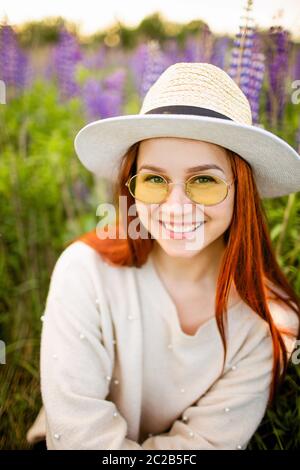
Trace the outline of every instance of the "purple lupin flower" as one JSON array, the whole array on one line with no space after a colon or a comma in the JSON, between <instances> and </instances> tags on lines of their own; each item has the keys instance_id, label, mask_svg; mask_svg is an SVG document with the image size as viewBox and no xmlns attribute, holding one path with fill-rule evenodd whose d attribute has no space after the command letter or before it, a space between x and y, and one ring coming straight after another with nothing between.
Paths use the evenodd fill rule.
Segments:
<instances>
[{"instance_id":1,"label":"purple lupin flower","mask_svg":"<svg viewBox=\"0 0 300 470\"><path fill-rule=\"evenodd\" d=\"M200 61L199 58L199 51L198 53L199 45L199 40L195 40L194 36L189 35L186 39L185 43L184 52L184 62L193 62Z\"/></svg>"},{"instance_id":2,"label":"purple lupin flower","mask_svg":"<svg viewBox=\"0 0 300 470\"><path fill-rule=\"evenodd\" d=\"M134 51L132 55L129 59L129 65L134 85L140 95L140 91L142 84L142 78L145 72L147 58L148 52L148 47L146 43L140 43Z\"/></svg>"},{"instance_id":3,"label":"purple lupin flower","mask_svg":"<svg viewBox=\"0 0 300 470\"><path fill-rule=\"evenodd\" d=\"M294 60L293 65L292 80L300 80L300 49L298 48L295 52Z\"/></svg>"},{"instance_id":4,"label":"purple lupin flower","mask_svg":"<svg viewBox=\"0 0 300 470\"><path fill-rule=\"evenodd\" d=\"M257 32L254 32L253 43L251 58L251 62L249 70L249 80L246 88L244 91L250 103L251 109L252 114L253 124L259 124L259 107L261 91L264 78L265 68L265 56L262 51L261 39Z\"/></svg>"},{"instance_id":5,"label":"purple lupin flower","mask_svg":"<svg viewBox=\"0 0 300 470\"><path fill-rule=\"evenodd\" d=\"M103 45L101 45L97 50L85 55L84 56L82 60L82 65L87 68L92 70L96 70L102 68L105 64L106 59L107 55L107 48Z\"/></svg>"},{"instance_id":6,"label":"purple lupin flower","mask_svg":"<svg viewBox=\"0 0 300 470\"><path fill-rule=\"evenodd\" d=\"M57 75L55 62L56 48L58 46L51 46L49 49L48 55L49 59L46 63L43 72L43 76L46 81L50 81L55 80L55 79Z\"/></svg>"},{"instance_id":7,"label":"purple lupin flower","mask_svg":"<svg viewBox=\"0 0 300 470\"><path fill-rule=\"evenodd\" d=\"M167 67L167 58L160 46L157 40L149 40L146 45L139 46L137 50L130 61L133 75L140 98L143 99L149 89L161 74ZM138 72L141 74L137 77Z\"/></svg>"},{"instance_id":8,"label":"purple lupin flower","mask_svg":"<svg viewBox=\"0 0 300 470\"><path fill-rule=\"evenodd\" d=\"M11 87L12 91L12 97L17 92L25 88L28 82L28 67L29 61L27 56L23 50L19 47L16 34L11 26L7 24L5 24L0 27L0 79L4 81L7 87Z\"/></svg>"},{"instance_id":9,"label":"purple lupin flower","mask_svg":"<svg viewBox=\"0 0 300 470\"><path fill-rule=\"evenodd\" d=\"M260 38L253 23L252 10L253 0L248 0L245 8L246 14L241 19L243 20L239 31L236 35L230 63L228 73L231 77L239 86L242 90L250 103L253 125L258 125L259 117L259 106L260 96L264 75L264 62L265 58L261 50L261 43Z\"/></svg>"},{"instance_id":10,"label":"purple lupin flower","mask_svg":"<svg viewBox=\"0 0 300 470\"><path fill-rule=\"evenodd\" d=\"M214 43L211 57L210 62L218 67L225 70L226 53L229 43L229 38L227 37L220 37L222 38L217 38Z\"/></svg>"},{"instance_id":11,"label":"purple lupin flower","mask_svg":"<svg viewBox=\"0 0 300 470\"><path fill-rule=\"evenodd\" d=\"M163 49L166 67L168 67L173 64L183 61L183 52L179 47L177 41L174 39L170 39L165 42Z\"/></svg>"},{"instance_id":12,"label":"purple lupin flower","mask_svg":"<svg viewBox=\"0 0 300 470\"><path fill-rule=\"evenodd\" d=\"M100 81L93 78L88 78L90 79L86 80L82 88L82 95L84 103L87 116L91 119L100 119L102 115L102 87Z\"/></svg>"},{"instance_id":13,"label":"purple lupin flower","mask_svg":"<svg viewBox=\"0 0 300 470\"><path fill-rule=\"evenodd\" d=\"M211 32L208 26L204 25L202 32L198 32L196 36L192 35L188 36L185 44L184 51L184 62L211 62L211 59L213 47L213 37Z\"/></svg>"},{"instance_id":14,"label":"purple lupin flower","mask_svg":"<svg viewBox=\"0 0 300 470\"><path fill-rule=\"evenodd\" d=\"M107 109L106 114L101 117L111 117L121 115L125 97L124 89L127 75L125 69L121 68L116 70L102 80L104 91L103 89L103 94L105 98L107 105Z\"/></svg>"},{"instance_id":15,"label":"purple lupin flower","mask_svg":"<svg viewBox=\"0 0 300 470\"><path fill-rule=\"evenodd\" d=\"M122 108L124 101L124 87L126 76L125 70L119 69L103 79L101 82L94 78L87 79L82 88L82 94L85 105L86 113L90 119L101 119L111 117L122 114Z\"/></svg>"},{"instance_id":16,"label":"purple lupin flower","mask_svg":"<svg viewBox=\"0 0 300 470\"><path fill-rule=\"evenodd\" d=\"M253 4L252 0L247 0L247 4L245 8L246 14L241 17L242 23L239 27L239 32L236 34L233 46L231 61L229 67L228 73L242 89L248 83L249 69L251 62L254 32L253 17L251 16L252 4Z\"/></svg>"},{"instance_id":17,"label":"purple lupin flower","mask_svg":"<svg viewBox=\"0 0 300 470\"><path fill-rule=\"evenodd\" d=\"M76 81L75 75L77 64L82 60L82 53L76 37L72 34L63 26L60 32L58 45L54 48L54 64L56 71L60 93L62 100L68 99L76 96L79 92L79 86Z\"/></svg>"},{"instance_id":18,"label":"purple lupin flower","mask_svg":"<svg viewBox=\"0 0 300 470\"><path fill-rule=\"evenodd\" d=\"M126 73L124 69L118 69L103 79L103 84L105 88L110 90L111 91L119 91L123 89L125 78L126 80Z\"/></svg>"},{"instance_id":19,"label":"purple lupin flower","mask_svg":"<svg viewBox=\"0 0 300 470\"><path fill-rule=\"evenodd\" d=\"M158 41L152 40L148 42L148 52L144 74L142 79L141 94L142 99L145 96L149 89L167 67L166 57L160 47Z\"/></svg>"},{"instance_id":20,"label":"purple lupin flower","mask_svg":"<svg viewBox=\"0 0 300 470\"><path fill-rule=\"evenodd\" d=\"M289 32L280 26L272 26L269 31L269 43L267 49L267 69L269 84L267 96L267 112L271 125L274 126L278 125L281 126L285 104L287 98L286 87L289 51L290 49Z\"/></svg>"}]
</instances>

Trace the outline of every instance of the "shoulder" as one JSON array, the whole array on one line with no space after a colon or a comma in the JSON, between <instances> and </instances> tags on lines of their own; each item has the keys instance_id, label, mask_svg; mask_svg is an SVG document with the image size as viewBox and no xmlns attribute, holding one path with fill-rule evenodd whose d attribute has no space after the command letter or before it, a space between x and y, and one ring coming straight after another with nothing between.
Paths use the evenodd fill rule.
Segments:
<instances>
[{"instance_id":1,"label":"shoulder","mask_svg":"<svg viewBox=\"0 0 300 470\"><path fill-rule=\"evenodd\" d=\"M284 302L280 300L269 300L268 304L273 320L277 327L281 328L286 328L297 334L299 326L299 318L295 311L288 305Z\"/></svg>"},{"instance_id":2,"label":"shoulder","mask_svg":"<svg viewBox=\"0 0 300 470\"><path fill-rule=\"evenodd\" d=\"M269 300L269 309L273 320L276 327L279 331L287 349L289 356L291 355L296 345L297 340L298 336L299 326L299 317L291 307L280 300Z\"/></svg>"},{"instance_id":3,"label":"shoulder","mask_svg":"<svg viewBox=\"0 0 300 470\"><path fill-rule=\"evenodd\" d=\"M285 302L275 297L273 292L267 287L268 297L268 306L273 320L276 327L289 330L292 334L293 333L297 335L299 326L299 317L293 309ZM268 280L267 282L269 286L274 291L283 297L283 298L288 299L287 294L283 290L283 289L275 285L275 284ZM294 307L296 305L293 303Z\"/></svg>"},{"instance_id":4,"label":"shoulder","mask_svg":"<svg viewBox=\"0 0 300 470\"><path fill-rule=\"evenodd\" d=\"M278 330L285 344L289 355L290 356L295 346L298 335L299 323L299 317L292 308L283 301L272 298L273 299L268 299L268 307L275 326ZM264 319L256 312L246 305L245 311L248 324L247 339L249 340L249 344L260 344L273 349L273 344L270 326L268 322Z\"/></svg>"},{"instance_id":5,"label":"shoulder","mask_svg":"<svg viewBox=\"0 0 300 470\"><path fill-rule=\"evenodd\" d=\"M288 299L287 294L283 290L283 289L277 286L273 283L268 280L266 285L267 293L267 304L273 321L276 327L280 329L284 329L289 331L297 335L300 322L299 317L292 307L285 302L280 299L276 298L273 292L274 291L282 296L283 298ZM243 301L244 307L243 314L248 323L254 327L257 323L265 324L267 328L269 325L267 321L260 316L257 312L252 309ZM273 291L269 290L271 285ZM291 303L296 306L293 302Z\"/></svg>"},{"instance_id":6,"label":"shoulder","mask_svg":"<svg viewBox=\"0 0 300 470\"><path fill-rule=\"evenodd\" d=\"M87 270L97 269L99 270L118 269L122 267L111 265L92 247L86 243L80 240L75 240L77 241L73 242L64 249L58 257L54 266L53 273L57 274L61 271L65 272L78 269Z\"/></svg>"},{"instance_id":7,"label":"shoulder","mask_svg":"<svg viewBox=\"0 0 300 470\"><path fill-rule=\"evenodd\" d=\"M64 249L59 256L57 260L55 265L55 269L66 268L77 263L82 264L86 264L87 262L91 262L101 260L100 256L92 247L85 243L81 241L77 240L78 241L73 242Z\"/></svg>"},{"instance_id":8,"label":"shoulder","mask_svg":"<svg viewBox=\"0 0 300 470\"><path fill-rule=\"evenodd\" d=\"M57 259L51 274L50 287L50 291L55 293L55 296L63 297L72 292L73 296L79 295L80 291L93 292L93 296L96 287L103 285L107 276L110 271L118 271L120 267L113 267L106 263L99 253L89 245L79 240L72 243L64 249Z\"/></svg>"},{"instance_id":9,"label":"shoulder","mask_svg":"<svg viewBox=\"0 0 300 470\"><path fill-rule=\"evenodd\" d=\"M245 302L241 300L231 312L229 324L229 330L231 339L236 348L245 348L246 350L257 347L259 343L272 345L270 327L268 322ZM278 328L282 335L289 349L293 346L294 342L297 337L299 325L299 320L298 316L292 308L282 301L272 298L267 301L269 310L273 321L276 328ZM286 332L291 332L291 340L287 337Z\"/></svg>"}]
</instances>

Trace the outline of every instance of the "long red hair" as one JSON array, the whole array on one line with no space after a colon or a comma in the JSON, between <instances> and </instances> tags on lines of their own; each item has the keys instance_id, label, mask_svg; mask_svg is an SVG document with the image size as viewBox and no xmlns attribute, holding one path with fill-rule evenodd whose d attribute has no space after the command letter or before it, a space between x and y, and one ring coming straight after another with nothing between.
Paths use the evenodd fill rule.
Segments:
<instances>
[{"instance_id":1,"label":"long red hair","mask_svg":"<svg viewBox=\"0 0 300 470\"><path fill-rule=\"evenodd\" d=\"M267 218L257 190L251 167L244 159L230 150L226 149L231 165L236 184L233 217L230 226L224 234L226 246L220 269L217 285L216 298L216 318L224 349L224 365L227 351L224 324L227 312L227 302L232 281L241 298L261 317L268 323L272 337L273 345L273 364L272 379L268 404L272 403L280 385L283 381L286 374L288 363L288 357L286 347L281 334L285 334L295 336L295 332L276 327L268 306L268 299L272 298L282 301L297 314L300 323L300 299L293 290L277 262L273 249L267 226ZM127 196L128 208L136 202L124 184L130 176L136 173L137 158L140 141L130 147L121 160L120 169L113 193L113 203L117 211L117 215L115 223L116 237L100 239L95 229L72 240L69 244L77 240L81 240L93 248L110 264L118 266L132 266L141 267L147 260L148 256L152 249L154 240L151 236L147 238L131 239L128 234L128 227L135 216L120 213L119 196ZM121 221L127 218L126 229L126 234ZM300 325L296 335L300 337ZM268 292L272 293L274 297L268 297ZM272 284L267 286L268 280ZM123 238L118 238L121 233Z\"/></svg>"}]
</instances>

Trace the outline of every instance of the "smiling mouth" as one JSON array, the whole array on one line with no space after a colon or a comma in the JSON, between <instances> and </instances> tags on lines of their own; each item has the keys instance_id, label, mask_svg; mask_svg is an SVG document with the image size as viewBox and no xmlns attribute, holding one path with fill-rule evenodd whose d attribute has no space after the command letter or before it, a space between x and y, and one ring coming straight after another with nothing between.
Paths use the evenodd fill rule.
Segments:
<instances>
[{"instance_id":1,"label":"smiling mouth","mask_svg":"<svg viewBox=\"0 0 300 470\"><path fill-rule=\"evenodd\" d=\"M202 225L207 222L205 221L203 221L196 224L191 224L179 225L169 224L164 222L160 220L159 223L168 231L174 233L188 233L192 232L196 230Z\"/></svg>"}]
</instances>

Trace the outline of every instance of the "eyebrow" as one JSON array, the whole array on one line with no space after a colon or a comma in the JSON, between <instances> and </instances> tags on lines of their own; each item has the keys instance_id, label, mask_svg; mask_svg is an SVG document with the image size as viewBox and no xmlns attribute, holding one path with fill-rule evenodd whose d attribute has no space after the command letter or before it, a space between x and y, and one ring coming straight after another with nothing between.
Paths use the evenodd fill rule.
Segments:
<instances>
[{"instance_id":1,"label":"eyebrow","mask_svg":"<svg viewBox=\"0 0 300 470\"><path fill-rule=\"evenodd\" d=\"M186 170L185 174L188 175L195 172L211 169L215 169L221 171L225 176L225 173L223 169L217 165L213 164L202 164L204 165L200 165L193 167L192 167L187 170ZM165 169L155 166L146 165L142 165L139 170L146 169L155 171L160 172L165 174L167 173Z\"/></svg>"}]
</instances>

